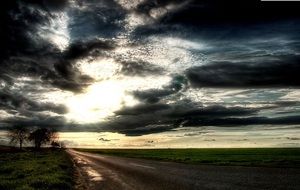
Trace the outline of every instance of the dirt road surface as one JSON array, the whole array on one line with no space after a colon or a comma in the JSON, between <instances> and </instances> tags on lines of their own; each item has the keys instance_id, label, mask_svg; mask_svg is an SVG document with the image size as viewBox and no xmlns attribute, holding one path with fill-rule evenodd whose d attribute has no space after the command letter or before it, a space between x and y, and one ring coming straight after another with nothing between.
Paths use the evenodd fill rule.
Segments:
<instances>
[{"instance_id":1,"label":"dirt road surface","mask_svg":"<svg viewBox=\"0 0 300 190\"><path fill-rule=\"evenodd\" d=\"M80 152L73 150L68 150L74 161L76 168L77 183L75 188L79 190L156 190L204 190L208 189L215 190L254 190L263 189L276 190L280 189L285 190L300 190L300 170L291 168L274 168L252 167L226 166L216 166L194 165L155 161L141 159L125 158Z\"/></svg>"}]
</instances>

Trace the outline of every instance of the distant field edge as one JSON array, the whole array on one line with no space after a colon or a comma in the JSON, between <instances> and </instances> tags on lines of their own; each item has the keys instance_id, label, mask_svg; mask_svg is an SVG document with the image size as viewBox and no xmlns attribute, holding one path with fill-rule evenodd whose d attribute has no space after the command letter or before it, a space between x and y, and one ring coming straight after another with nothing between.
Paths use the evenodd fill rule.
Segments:
<instances>
[{"instance_id":1,"label":"distant field edge","mask_svg":"<svg viewBox=\"0 0 300 190\"><path fill-rule=\"evenodd\" d=\"M177 149L171 149L167 148L163 149L96 149L78 148L73 149L75 150L85 152L108 155L115 156L134 158L149 159L163 161L167 161L191 164L213 165L232 166L240 166L263 167L271 167L294 168L300 168L300 148L199 148Z\"/></svg>"}]
</instances>

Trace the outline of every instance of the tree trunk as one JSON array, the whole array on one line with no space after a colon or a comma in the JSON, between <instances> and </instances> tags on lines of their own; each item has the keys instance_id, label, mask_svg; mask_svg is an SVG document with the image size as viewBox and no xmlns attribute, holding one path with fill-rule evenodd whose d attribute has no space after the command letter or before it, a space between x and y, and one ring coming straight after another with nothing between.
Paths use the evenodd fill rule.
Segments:
<instances>
[{"instance_id":1,"label":"tree trunk","mask_svg":"<svg viewBox=\"0 0 300 190\"><path fill-rule=\"evenodd\" d=\"M38 149L40 149L41 145L41 143L40 142L36 142L35 144L35 148Z\"/></svg>"},{"instance_id":2,"label":"tree trunk","mask_svg":"<svg viewBox=\"0 0 300 190\"><path fill-rule=\"evenodd\" d=\"M23 141L21 139L19 143L20 143L20 150L22 150L22 145Z\"/></svg>"}]
</instances>

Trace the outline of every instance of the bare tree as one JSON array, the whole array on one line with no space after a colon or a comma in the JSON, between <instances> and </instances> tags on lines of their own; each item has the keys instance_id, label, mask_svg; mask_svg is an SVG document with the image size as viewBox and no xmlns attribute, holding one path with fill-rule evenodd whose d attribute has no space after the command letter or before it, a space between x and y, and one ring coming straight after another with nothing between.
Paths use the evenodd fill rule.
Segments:
<instances>
[{"instance_id":1,"label":"bare tree","mask_svg":"<svg viewBox=\"0 0 300 190\"><path fill-rule=\"evenodd\" d=\"M40 149L40 147L44 144L49 143L55 139L57 138L57 133L53 130L51 130L47 128L40 128L30 133L28 139L31 141L33 141L36 149Z\"/></svg>"},{"instance_id":2,"label":"bare tree","mask_svg":"<svg viewBox=\"0 0 300 190\"><path fill-rule=\"evenodd\" d=\"M19 148L22 149L22 148L24 141L26 141L29 135L29 130L27 128L18 126L14 126L9 130L8 135L9 139L10 137L10 144L17 144L17 143L19 144Z\"/></svg>"},{"instance_id":3,"label":"bare tree","mask_svg":"<svg viewBox=\"0 0 300 190\"><path fill-rule=\"evenodd\" d=\"M51 147L54 148L61 148L60 142L56 141L52 141L51 143Z\"/></svg>"}]
</instances>

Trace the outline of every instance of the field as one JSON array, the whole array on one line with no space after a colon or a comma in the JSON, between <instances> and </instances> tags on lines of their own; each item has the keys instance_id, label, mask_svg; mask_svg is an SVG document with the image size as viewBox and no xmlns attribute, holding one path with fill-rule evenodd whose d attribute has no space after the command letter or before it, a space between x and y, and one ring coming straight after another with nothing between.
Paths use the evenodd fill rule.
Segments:
<instances>
[{"instance_id":1,"label":"field","mask_svg":"<svg viewBox=\"0 0 300 190\"><path fill-rule=\"evenodd\" d=\"M2 148L1 152L0 161L0 189L3 190L32 190L37 189L41 190L45 189L52 190L65 190L72 189L73 181L73 172L72 163L69 158L67 154L64 150L43 150L39 152L34 152L29 150L21 152L14 150L15 151L5 150Z\"/></svg>"},{"instance_id":2,"label":"field","mask_svg":"<svg viewBox=\"0 0 300 190\"><path fill-rule=\"evenodd\" d=\"M281 167L300 168L300 148L233 148L231 149L78 149L76 150L87 152L110 155L117 156L150 159L166 161L171 161L184 163L199 164L224 165L254 166L275 167Z\"/></svg>"}]
</instances>

